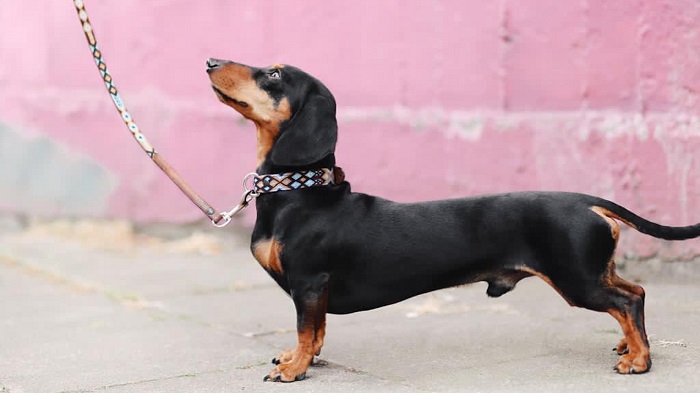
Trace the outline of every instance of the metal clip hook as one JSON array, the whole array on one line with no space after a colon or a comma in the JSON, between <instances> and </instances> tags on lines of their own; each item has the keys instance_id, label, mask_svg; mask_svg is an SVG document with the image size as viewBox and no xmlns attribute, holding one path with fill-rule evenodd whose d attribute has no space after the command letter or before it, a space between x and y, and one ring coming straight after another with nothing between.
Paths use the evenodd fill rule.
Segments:
<instances>
[{"instance_id":1,"label":"metal clip hook","mask_svg":"<svg viewBox=\"0 0 700 393\"><path fill-rule=\"evenodd\" d=\"M212 224L216 227L221 228L227 226L231 221L233 216L242 210L247 207L250 201L260 195L252 190L246 189L242 195L239 204L229 211L221 213L223 220L219 223L217 223L212 220Z\"/></svg>"},{"instance_id":2,"label":"metal clip hook","mask_svg":"<svg viewBox=\"0 0 700 393\"><path fill-rule=\"evenodd\" d=\"M222 219L219 223L218 223L213 220L211 221L213 226L217 227L218 228L222 228L228 225L231 221L231 216L229 216L227 212L223 212L225 213L221 213Z\"/></svg>"}]
</instances>

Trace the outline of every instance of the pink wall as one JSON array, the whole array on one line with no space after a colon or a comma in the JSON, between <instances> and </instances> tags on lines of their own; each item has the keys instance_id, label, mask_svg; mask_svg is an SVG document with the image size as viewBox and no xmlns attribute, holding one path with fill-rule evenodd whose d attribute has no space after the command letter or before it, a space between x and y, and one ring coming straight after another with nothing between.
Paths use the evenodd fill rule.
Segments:
<instances>
[{"instance_id":1,"label":"pink wall","mask_svg":"<svg viewBox=\"0 0 700 393\"><path fill-rule=\"evenodd\" d=\"M607 0L389 1L287 1L85 0L106 60L132 114L155 147L216 207L227 210L240 197L239 179L255 167L253 128L232 111L218 103L209 87L203 64L207 57L229 58L254 65L267 65L279 62L299 66L323 80L335 94L339 106L340 136L337 156L355 190L407 201L529 189L581 191L611 198L648 217L667 224L687 224L700 221L700 4L695 0L611 1ZM199 218L199 211L186 201L138 148L120 122L95 70L70 1L0 2L0 209L44 214L131 218L142 221L181 221ZM691 256L700 254L698 241L669 245L629 235L624 248L639 255Z\"/></svg>"}]
</instances>

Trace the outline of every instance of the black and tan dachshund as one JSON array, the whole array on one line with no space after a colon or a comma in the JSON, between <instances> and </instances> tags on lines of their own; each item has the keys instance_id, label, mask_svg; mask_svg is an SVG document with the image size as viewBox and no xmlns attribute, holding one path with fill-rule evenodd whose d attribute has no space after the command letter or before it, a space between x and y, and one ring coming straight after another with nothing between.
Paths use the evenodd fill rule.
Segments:
<instances>
[{"instance_id":1,"label":"black and tan dachshund","mask_svg":"<svg viewBox=\"0 0 700 393\"><path fill-rule=\"evenodd\" d=\"M619 277L615 270L614 254L619 235L618 220L647 235L669 240L682 240L700 236L700 224L683 227L662 226L644 219L610 201L580 193L526 192L404 204L354 192L335 164L334 152L337 138L336 105L333 95L320 81L297 68L283 64L262 69L224 60L208 59L207 72L218 99L254 123L257 130L257 174L317 173L322 168L334 169L335 181L293 190L289 187L279 192L264 192L265 181L256 200L257 214L250 250L266 271L291 296L297 311L298 344L295 349L284 351L272 360L276 367L264 380L289 382L303 379L315 355L319 354L324 342L326 313L345 314L382 307L430 291L478 281L488 282L487 294L495 298L512 290L520 279L536 275L553 287L570 305L609 313L620 323L624 336L615 349L621 357L614 369L623 374L644 373L652 367L644 319L644 288Z\"/></svg>"}]
</instances>

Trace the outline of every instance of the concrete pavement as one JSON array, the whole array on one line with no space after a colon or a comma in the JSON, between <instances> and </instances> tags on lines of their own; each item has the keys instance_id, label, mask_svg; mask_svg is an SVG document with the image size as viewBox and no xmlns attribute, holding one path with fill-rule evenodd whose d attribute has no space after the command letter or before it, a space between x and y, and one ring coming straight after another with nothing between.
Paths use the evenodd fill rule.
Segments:
<instances>
[{"instance_id":1,"label":"concrete pavement","mask_svg":"<svg viewBox=\"0 0 700 393\"><path fill-rule=\"evenodd\" d=\"M0 393L43 392L245 392L268 391L301 392L591 392L681 392L700 391L700 284L698 263L630 263L624 276L642 281L647 291L647 324L652 343L653 371L643 376L620 376L611 371L618 358L611 350L620 338L620 329L610 316L569 307L551 288L535 278L522 281L516 290L498 299L486 298L483 283L426 294L384 309L344 316L329 316L326 344L319 364L309 369L307 381L291 384L262 383L262 377L274 367L268 361L281 350L296 344L293 304L249 255L245 230L234 228L216 232L195 226L154 226L136 229L126 222L55 221L26 223L7 217L0 219Z\"/></svg>"}]
</instances>

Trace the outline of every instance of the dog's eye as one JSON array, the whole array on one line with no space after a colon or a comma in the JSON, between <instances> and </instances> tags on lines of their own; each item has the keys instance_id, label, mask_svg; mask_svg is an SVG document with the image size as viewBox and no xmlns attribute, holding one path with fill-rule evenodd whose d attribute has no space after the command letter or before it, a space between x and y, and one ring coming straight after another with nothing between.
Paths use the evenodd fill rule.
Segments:
<instances>
[{"instance_id":1,"label":"dog's eye","mask_svg":"<svg viewBox=\"0 0 700 393\"><path fill-rule=\"evenodd\" d=\"M281 76L281 74L279 70L273 70L268 73L268 76L273 79L279 79Z\"/></svg>"}]
</instances>

